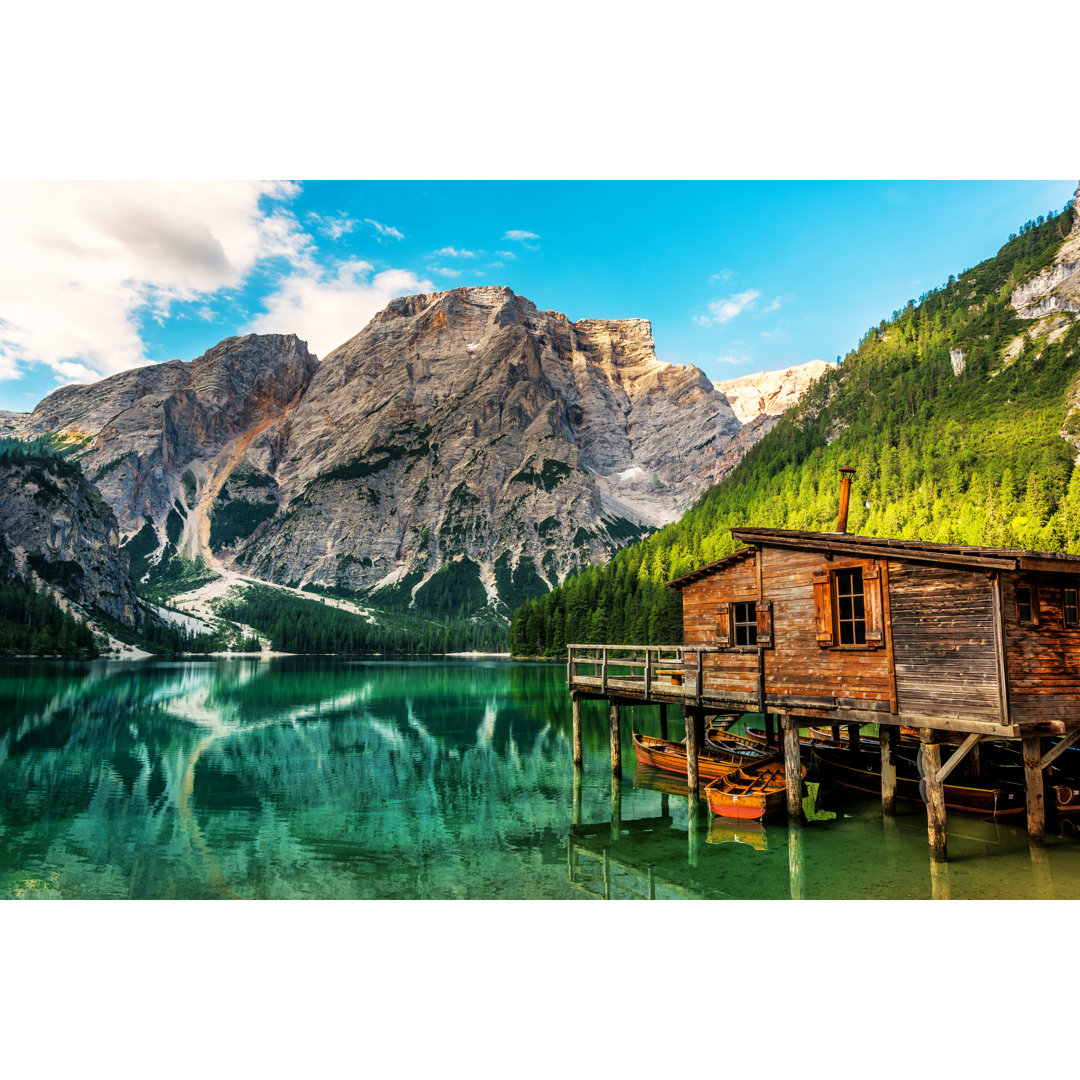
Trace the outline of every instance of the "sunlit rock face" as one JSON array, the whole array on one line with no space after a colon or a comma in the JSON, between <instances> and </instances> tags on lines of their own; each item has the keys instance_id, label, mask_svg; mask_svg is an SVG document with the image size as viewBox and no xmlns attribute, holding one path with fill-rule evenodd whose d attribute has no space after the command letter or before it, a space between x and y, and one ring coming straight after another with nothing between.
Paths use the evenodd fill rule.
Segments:
<instances>
[{"instance_id":1,"label":"sunlit rock face","mask_svg":"<svg viewBox=\"0 0 1080 1080\"><path fill-rule=\"evenodd\" d=\"M780 379L754 385L761 409L739 412L699 369L659 361L645 319L571 321L501 287L475 287L396 299L320 364L294 335L228 338L193 362L173 361L54 392L27 417L3 417L5 427L27 436L50 433L66 439L145 561L167 552L226 566L272 581L371 591L399 605L426 598L428 609L450 616L491 607L501 614L649 530L676 519L706 487L725 477L806 379L798 374L789 393Z\"/></svg>"},{"instance_id":2,"label":"sunlit rock face","mask_svg":"<svg viewBox=\"0 0 1080 1080\"><path fill-rule=\"evenodd\" d=\"M54 596L66 609L71 601L88 614L95 608L133 628L137 622L136 602L126 555L119 548L119 532L116 517L94 487L73 470L32 463L0 465L0 583L18 579Z\"/></svg>"},{"instance_id":3,"label":"sunlit rock face","mask_svg":"<svg viewBox=\"0 0 1080 1080\"><path fill-rule=\"evenodd\" d=\"M805 391L821 377L830 365L821 360L815 359L804 364L777 371L765 371L716 383L716 388L726 396L736 416L743 425L761 417L777 417L797 403Z\"/></svg>"},{"instance_id":4,"label":"sunlit rock face","mask_svg":"<svg viewBox=\"0 0 1080 1080\"><path fill-rule=\"evenodd\" d=\"M1056 254L1054 263L1014 290L1010 298L1010 304L1022 318L1037 319L1063 312L1080 313L1080 186L1078 186L1072 203L1077 212L1069 235Z\"/></svg>"}]
</instances>

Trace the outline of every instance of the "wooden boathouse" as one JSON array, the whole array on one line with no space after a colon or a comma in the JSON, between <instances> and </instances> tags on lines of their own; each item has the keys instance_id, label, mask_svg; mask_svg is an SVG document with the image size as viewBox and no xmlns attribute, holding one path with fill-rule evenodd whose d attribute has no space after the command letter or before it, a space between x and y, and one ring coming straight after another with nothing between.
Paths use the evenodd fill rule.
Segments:
<instances>
[{"instance_id":1,"label":"wooden boathouse","mask_svg":"<svg viewBox=\"0 0 1080 1080\"><path fill-rule=\"evenodd\" d=\"M860 725L879 725L882 805L891 814L896 798L895 750L901 727L918 733L932 859L946 859L944 780L983 741L1018 740L1022 750L1028 836L1039 843L1045 832L1047 794L1044 770L1080 737L1080 556L853 536L845 532L849 475L844 475L837 532L736 528L731 535L745 545L733 554L667 583L683 596L683 643L669 646L570 645L567 682L574 705L574 766L581 764L580 700L599 697L610 703L612 771L621 771L620 705L659 705L661 736L667 738L667 706L678 705L685 719L689 797L698 799L697 755L703 744L705 717L753 712L765 715L768 737L783 737L789 815L800 817L799 728L847 725L850 746L858 746Z\"/></svg>"}]
</instances>

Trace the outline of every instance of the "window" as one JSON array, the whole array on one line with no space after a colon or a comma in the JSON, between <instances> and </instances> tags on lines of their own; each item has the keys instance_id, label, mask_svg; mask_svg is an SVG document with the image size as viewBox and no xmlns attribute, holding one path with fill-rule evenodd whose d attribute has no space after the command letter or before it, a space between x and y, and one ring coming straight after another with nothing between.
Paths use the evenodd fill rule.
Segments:
<instances>
[{"instance_id":1,"label":"window","mask_svg":"<svg viewBox=\"0 0 1080 1080\"><path fill-rule=\"evenodd\" d=\"M1034 586L1027 584L1017 584L1015 592L1016 612L1017 622L1021 625L1036 626L1038 622L1037 596Z\"/></svg>"},{"instance_id":2,"label":"window","mask_svg":"<svg viewBox=\"0 0 1080 1080\"><path fill-rule=\"evenodd\" d=\"M864 645L866 641L866 626L862 571L857 568L836 571L835 578L838 635L840 645Z\"/></svg>"},{"instance_id":3,"label":"window","mask_svg":"<svg viewBox=\"0 0 1080 1080\"><path fill-rule=\"evenodd\" d=\"M813 572L816 636L821 648L876 648L884 645L884 625L881 574L876 561L865 561L828 564Z\"/></svg>"},{"instance_id":4,"label":"window","mask_svg":"<svg viewBox=\"0 0 1080 1080\"><path fill-rule=\"evenodd\" d=\"M757 642L757 625L756 602L736 602L733 607L734 646L755 646Z\"/></svg>"},{"instance_id":5,"label":"window","mask_svg":"<svg viewBox=\"0 0 1080 1080\"><path fill-rule=\"evenodd\" d=\"M1063 593L1063 625L1067 628L1080 628L1080 590L1073 588L1064 588Z\"/></svg>"},{"instance_id":6,"label":"window","mask_svg":"<svg viewBox=\"0 0 1080 1080\"><path fill-rule=\"evenodd\" d=\"M717 608L716 625L716 644L722 648L754 650L760 648L773 649L773 620L771 600L746 600L720 603Z\"/></svg>"}]
</instances>

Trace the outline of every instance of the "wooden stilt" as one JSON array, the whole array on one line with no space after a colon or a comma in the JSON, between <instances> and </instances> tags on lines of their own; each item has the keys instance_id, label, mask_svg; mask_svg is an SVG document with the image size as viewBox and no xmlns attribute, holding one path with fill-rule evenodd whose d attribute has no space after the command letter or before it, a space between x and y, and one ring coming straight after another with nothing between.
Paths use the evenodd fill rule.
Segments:
<instances>
[{"instance_id":1,"label":"wooden stilt","mask_svg":"<svg viewBox=\"0 0 1080 1080\"><path fill-rule=\"evenodd\" d=\"M881 762L881 786L882 808L884 813L890 815L895 812L896 788L896 770L894 756L894 746L898 733L897 728L891 725L883 724L879 727Z\"/></svg>"},{"instance_id":2,"label":"wooden stilt","mask_svg":"<svg viewBox=\"0 0 1080 1080\"><path fill-rule=\"evenodd\" d=\"M849 750L860 750L859 724L847 724L847 742Z\"/></svg>"},{"instance_id":3,"label":"wooden stilt","mask_svg":"<svg viewBox=\"0 0 1080 1080\"><path fill-rule=\"evenodd\" d=\"M926 730L920 734L921 744L920 750L922 766L923 784L925 792L931 861L947 862L946 827L946 819L943 783L936 778L941 765L941 751L937 732Z\"/></svg>"},{"instance_id":4,"label":"wooden stilt","mask_svg":"<svg viewBox=\"0 0 1080 1080\"><path fill-rule=\"evenodd\" d=\"M705 745L704 735L705 727L705 715L703 710L694 710L695 738L696 745L699 752Z\"/></svg>"},{"instance_id":5,"label":"wooden stilt","mask_svg":"<svg viewBox=\"0 0 1080 1080\"><path fill-rule=\"evenodd\" d=\"M774 733L773 714L767 712L763 714L764 722L765 739L768 746L776 746L776 739Z\"/></svg>"},{"instance_id":6,"label":"wooden stilt","mask_svg":"<svg viewBox=\"0 0 1080 1080\"><path fill-rule=\"evenodd\" d=\"M572 700L573 734L573 763L576 769L580 769L583 765L582 732L581 705L581 699L573 695Z\"/></svg>"},{"instance_id":7,"label":"wooden stilt","mask_svg":"<svg viewBox=\"0 0 1080 1080\"><path fill-rule=\"evenodd\" d=\"M804 898L803 889L803 867L804 861L802 839L802 826L793 820L789 824L789 863L790 895L792 900L800 900Z\"/></svg>"},{"instance_id":8,"label":"wooden stilt","mask_svg":"<svg viewBox=\"0 0 1080 1080\"><path fill-rule=\"evenodd\" d=\"M668 732L667 706L664 702L659 705L659 737L666 740L669 739Z\"/></svg>"},{"instance_id":9,"label":"wooden stilt","mask_svg":"<svg viewBox=\"0 0 1080 1080\"><path fill-rule=\"evenodd\" d=\"M621 740L620 717L620 705L615 701L611 701L609 710L611 763L613 775L621 775Z\"/></svg>"},{"instance_id":10,"label":"wooden stilt","mask_svg":"<svg viewBox=\"0 0 1080 1080\"><path fill-rule=\"evenodd\" d=\"M948 865L946 861L937 861L932 859L930 865L932 900L950 900L949 874Z\"/></svg>"},{"instance_id":11,"label":"wooden stilt","mask_svg":"<svg viewBox=\"0 0 1080 1080\"><path fill-rule=\"evenodd\" d=\"M685 715L688 793L691 801L691 808L692 814L696 812L696 804L699 797L698 780L698 757L699 747L697 741L697 722L692 710L687 709Z\"/></svg>"},{"instance_id":12,"label":"wooden stilt","mask_svg":"<svg viewBox=\"0 0 1080 1080\"><path fill-rule=\"evenodd\" d=\"M1026 737L1022 741L1026 796L1027 824L1029 839L1032 843L1039 844L1044 841L1045 835L1046 813L1042 764L1041 741L1040 737Z\"/></svg>"},{"instance_id":13,"label":"wooden stilt","mask_svg":"<svg viewBox=\"0 0 1080 1080\"><path fill-rule=\"evenodd\" d=\"M572 815L572 824L579 827L582 823L582 771L576 768L573 772L573 792Z\"/></svg>"},{"instance_id":14,"label":"wooden stilt","mask_svg":"<svg viewBox=\"0 0 1080 1080\"><path fill-rule=\"evenodd\" d=\"M700 842L701 816L699 812L700 806L699 800L692 796L688 799L688 865L692 868L697 868Z\"/></svg>"},{"instance_id":15,"label":"wooden stilt","mask_svg":"<svg viewBox=\"0 0 1080 1080\"><path fill-rule=\"evenodd\" d=\"M797 719L787 715L780 717L783 731L785 772L789 821L801 823L803 819L801 769Z\"/></svg>"},{"instance_id":16,"label":"wooden stilt","mask_svg":"<svg viewBox=\"0 0 1080 1080\"><path fill-rule=\"evenodd\" d=\"M611 795L611 843L614 844L618 842L621 836L621 797L622 779L615 773L612 778Z\"/></svg>"},{"instance_id":17,"label":"wooden stilt","mask_svg":"<svg viewBox=\"0 0 1080 1080\"><path fill-rule=\"evenodd\" d=\"M839 744L841 737L841 729L839 724L832 724L830 728L832 740L835 743Z\"/></svg>"}]
</instances>

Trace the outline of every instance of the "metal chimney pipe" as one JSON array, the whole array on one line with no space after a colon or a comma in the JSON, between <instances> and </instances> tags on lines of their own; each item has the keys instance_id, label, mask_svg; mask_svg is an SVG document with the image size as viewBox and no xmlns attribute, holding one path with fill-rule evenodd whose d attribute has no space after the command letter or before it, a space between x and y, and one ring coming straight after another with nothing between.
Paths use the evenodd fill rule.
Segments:
<instances>
[{"instance_id":1,"label":"metal chimney pipe","mask_svg":"<svg viewBox=\"0 0 1080 1080\"><path fill-rule=\"evenodd\" d=\"M851 480L856 470L849 466L843 466L839 469L841 477L841 484L839 510L836 529L837 533L846 533Z\"/></svg>"}]
</instances>

